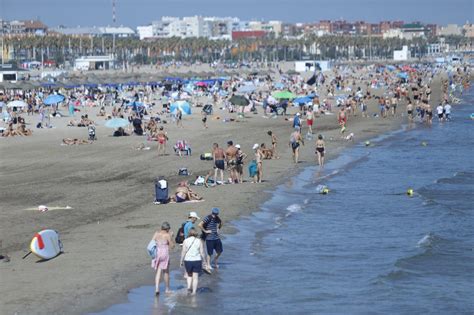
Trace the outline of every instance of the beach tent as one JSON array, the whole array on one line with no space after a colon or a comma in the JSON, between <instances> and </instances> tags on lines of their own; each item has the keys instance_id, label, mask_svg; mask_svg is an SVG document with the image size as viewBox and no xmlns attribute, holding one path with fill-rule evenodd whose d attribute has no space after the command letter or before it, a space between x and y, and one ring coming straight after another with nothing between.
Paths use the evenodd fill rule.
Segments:
<instances>
[{"instance_id":1,"label":"beach tent","mask_svg":"<svg viewBox=\"0 0 474 315\"><path fill-rule=\"evenodd\" d=\"M280 82L278 82L274 84L274 87L277 89L282 89L286 86L282 83Z\"/></svg>"},{"instance_id":2,"label":"beach tent","mask_svg":"<svg viewBox=\"0 0 474 315\"><path fill-rule=\"evenodd\" d=\"M185 101L176 101L176 102L171 104L170 109L171 113L175 114L178 109L180 109L184 116L185 115L191 115L191 107L189 103Z\"/></svg>"}]
</instances>

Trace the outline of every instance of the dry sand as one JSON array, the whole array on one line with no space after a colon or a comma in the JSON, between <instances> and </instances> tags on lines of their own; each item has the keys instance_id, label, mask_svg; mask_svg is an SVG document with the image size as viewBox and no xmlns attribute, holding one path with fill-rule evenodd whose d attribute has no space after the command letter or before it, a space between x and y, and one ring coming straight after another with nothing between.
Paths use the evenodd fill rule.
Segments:
<instances>
[{"instance_id":1,"label":"dry sand","mask_svg":"<svg viewBox=\"0 0 474 315\"><path fill-rule=\"evenodd\" d=\"M172 154L164 157L157 157L156 142L148 143L153 149L149 151L135 151L132 146L142 143L144 138L135 136L116 138L110 137L112 130L104 128L102 120L95 117L93 109L90 115L100 125L97 129L98 141L90 145L72 146L60 146L62 137L87 138L87 128L65 127L68 117L52 120L57 129L34 129L33 137L17 137L0 140L1 163L0 174L0 239L3 243L0 253L9 255L11 262L0 262L0 314L78 314L103 308L124 298L128 289L140 285L153 283L154 277L145 248L153 233L163 221L169 221L175 232L191 210L204 217L215 206L221 208L223 222L228 222L252 211L258 211L260 202L265 199L264 191L283 181L299 168L315 164L314 141L307 142L301 150L301 163L296 166L291 162L291 153L287 146L292 124L283 118L267 119L251 114L241 122L224 123L220 120L209 119L209 130L202 129L199 110L184 119L184 129L179 129L173 124L164 125L170 136L170 145L179 139L186 139L192 144L193 156L180 158ZM194 174L184 179L192 180L198 175L204 175L212 166L212 162L199 160L199 153L209 152L213 141L223 146L229 140L239 143L246 154L252 154L251 147L254 143L270 143L266 130L273 130L279 139L280 160L264 160L264 184L225 185L207 189L203 187L193 188L206 200L202 203L153 205L154 193L153 179L161 175L167 177L172 187L183 178L176 175L178 168L186 167ZM28 251L29 242L35 233L45 227L60 231L65 253L49 261L40 263L33 254L22 261L21 257ZM354 132L357 142L400 127L406 119L399 115L391 119L350 117L347 132ZM335 115L315 119L315 133L323 133L326 137L328 157L332 157L353 142L340 141L339 130ZM24 210L41 204L63 207L67 205L74 209L43 212ZM216 109L216 114L222 118L233 116ZM370 103L369 112L378 112L375 103ZM232 228L227 224L224 234L232 232Z\"/></svg>"}]
</instances>

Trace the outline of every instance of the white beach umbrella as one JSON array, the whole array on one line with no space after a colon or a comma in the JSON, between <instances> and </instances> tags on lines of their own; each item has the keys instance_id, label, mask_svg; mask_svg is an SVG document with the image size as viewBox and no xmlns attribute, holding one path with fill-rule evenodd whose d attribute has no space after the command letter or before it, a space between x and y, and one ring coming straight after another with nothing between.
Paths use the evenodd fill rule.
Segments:
<instances>
[{"instance_id":1,"label":"white beach umbrella","mask_svg":"<svg viewBox=\"0 0 474 315\"><path fill-rule=\"evenodd\" d=\"M19 108L17 107L27 107L28 105L24 101L16 100L14 101L12 101L7 104L7 107L11 108L15 107Z\"/></svg>"}]
</instances>

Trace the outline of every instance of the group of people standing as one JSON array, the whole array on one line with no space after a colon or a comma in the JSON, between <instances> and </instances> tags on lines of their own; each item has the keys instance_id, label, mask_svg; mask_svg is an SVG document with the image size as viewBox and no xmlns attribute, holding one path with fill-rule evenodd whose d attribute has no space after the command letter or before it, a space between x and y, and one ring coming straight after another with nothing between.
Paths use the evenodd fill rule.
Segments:
<instances>
[{"instance_id":1,"label":"group of people standing","mask_svg":"<svg viewBox=\"0 0 474 315\"><path fill-rule=\"evenodd\" d=\"M194 296L197 292L199 280L199 275L203 273L212 274L212 270L219 268L218 260L223 251L222 242L220 236L220 231L223 225L222 221L219 216L220 210L217 208L213 208L210 214L203 218L200 223L196 225L197 221L201 219L196 212L190 212L187 221L182 224L175 237L168 222L163 222L161 226L161 230L154 233L152 239L156 244L156 254L152 261L152 268L156 269L155 284L155 295L159 297L160 291L160 283L163 276L165 284L165 293L171 292L169 271L170 269L170 250L174 248L178 243L181 247L180 266L184 267L185 271L184 275L187 283L187 292ZM215 255L211 265L211 259L215 252ZM197 230L201 229L201 235Z\"/></svg>"}]
</instances>

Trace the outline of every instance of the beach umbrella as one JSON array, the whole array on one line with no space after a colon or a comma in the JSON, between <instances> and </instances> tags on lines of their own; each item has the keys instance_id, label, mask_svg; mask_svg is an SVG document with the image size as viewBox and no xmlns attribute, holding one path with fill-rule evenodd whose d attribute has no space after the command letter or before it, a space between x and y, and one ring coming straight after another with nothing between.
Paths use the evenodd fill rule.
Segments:
<instances>
[{"instance_id":1,"label":"beach umbrella","mask_svg":"<svg viewBox=\"0 0 474 315\"><path fill-rule=\"evenodd\" d=\"M286 86L282 83L280 82L278 82L274 84L274 87L277 89L282 89Z\"/></svg>"},{"instance_id":2,"label":"beach umbrella","mask_svg":"<svg viewBox=\"0 0 474 315\"><path fill-rule=\"evenodd\" d=\"M43 103L46 105L50 105L59 103L63 101L64 101L64 96L56 94L52 94L50 95L44 99Z\"/></svg>"},{"instance_id":3,"label":"beach umbrella","mask_svg":"<svg viewBox=\"0 0 474 315\"><path fill-rule=\"evenodd\" d=\"M110 128L115 128L124 127L128 125L129 123L129 121L125 119L121 118L114 118L110 120L109 120L105 123L105 127Z\"/></svg>"},{"instance_id":4,"label":"beach umbrella","mask_svg":"<svg viewBox=\"0 0 474 315\"><path fill-rule=\"evenodd\" d=\"M247 85L244 85L240 87L239 86L238 92L241 93L249 93L253 92L258 88L255 85L251 84Z\"/></svg>"},{"instance_id":5,"label":"beach umbrella","mask_svg":"<svg viewBox=\"0 0 474 315\"><path fill-rule=\"evenodd\" d=\"M408 78L408 74L405 72L401 72L397 74L397 77L407 80Z\"/></svg>"},{"instance_id":6,"label":"beach umbrella","mask_svg":"<svg viewBox=\"0 0 474 315\"><path fill-rule=\"evenodd\" d=\"M182 114L185 115L191 115L191 107L189 103L185 101L178 101L176 102L171 104L170 109L171 113L175 114L179 108L180 111L181 109Z\"/></svg>"},{"instance_id":7,"label":"beach umbrella","mask_svg":"<svg viewBox=\"0 0 474 315\"><path fill-rule=\"evenodd\" d=\"M11 108L15 107L19 108L20 107L27 107L28 105L24 101L16 100L14 101L12 101L7 104L7 107Z\"/></svg>"},{"instance_id":8,"label":"beach umbrella","mask_svg":"<svg viewBox=\"0 0 474 315\"><path fill-rule=\"evenodd\" d=\"M196 86L201 87L207 87L207 83L202 81L195 83Z\"/></svg>"},{"instance_id":9,"label":"beach umbrella","mask_svg":"<svg viewBox=\"0 0 474 315\"><path fill-rule=\"evenodd\" d=\"M295 97L296 96L292 93L288 91L283 91L279 92L275 92L273 95L275 98L280 99L294 99Z\"/></svg>"},{"instance_id":10,"label":"beach umbrella","mask_svg":"<svg viewBox=\"0 0 474 315\"><path fill-rule=\"evenodd\" d=\"M248 99L241 95L233 95L228 101L234 105L242 106L246 106L250 104L250 102Z\"/></svg>"},{"instance_id":11,"label":"beach umbrella","mask_svg":"<svg viewBox=\"0 0 474 315\"><path fill-rule=\"evenodd\" d=\"M308 96L302 96L304 97L300 97L296 98L292 101L295 105L306 104L310 102L312 102L312 98L311 98Z\"/></svg>"}]
</instances>

